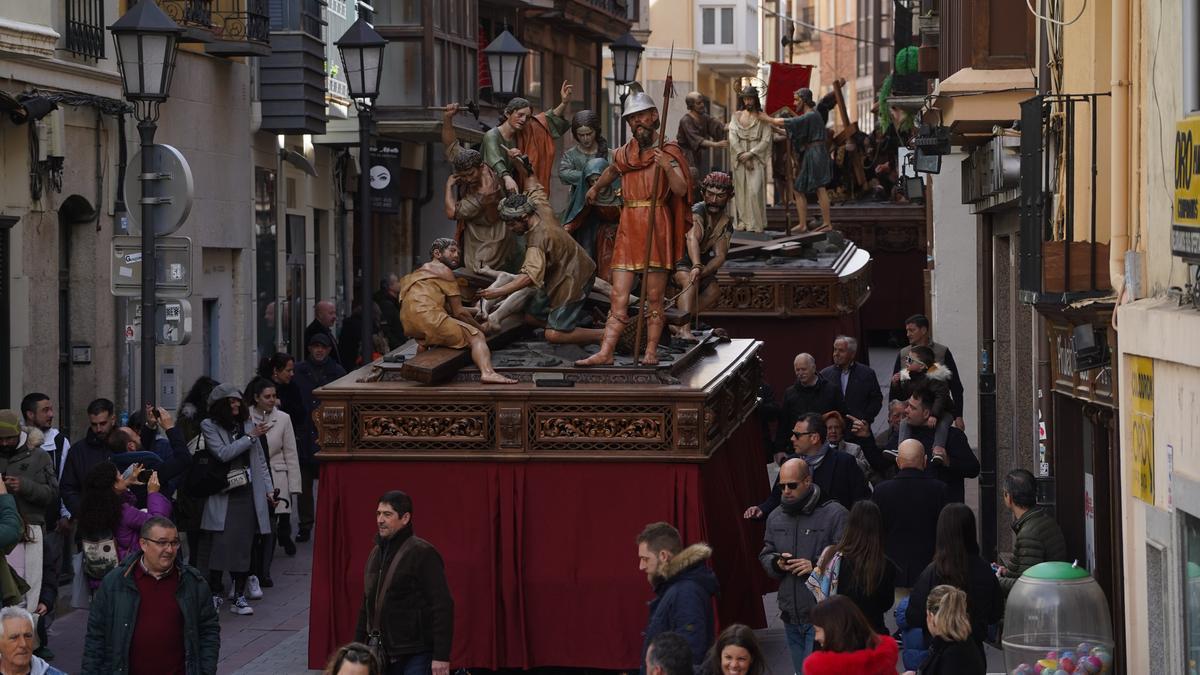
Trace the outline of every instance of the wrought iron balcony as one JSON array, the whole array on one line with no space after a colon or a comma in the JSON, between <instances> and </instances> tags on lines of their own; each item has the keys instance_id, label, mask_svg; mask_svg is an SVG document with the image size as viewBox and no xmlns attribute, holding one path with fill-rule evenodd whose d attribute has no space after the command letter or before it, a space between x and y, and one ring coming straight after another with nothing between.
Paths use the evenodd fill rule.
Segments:
<instances>
[{"instance_id":1,"label":"wrought iron balcony","mask_svg":"<svg viewBox=\"0 0 1200 675\"><path fill-rule=\"evenodd\" d=\"M105 25L103 0L65 0L65 48L73 54L85 58L99 60L105 58Z\"/></svg>"},{"instance_id":2,"label":"wrought iron balcony","mask_svg":"<svg viewBox=\"0 0 1200 675\"><path fill-rule=\"evenodd\" d=\"M205 46L207 53L223 56L245 55L250 56L265 56L270 54L270 14L267 0L212 0L212 29L215 40Z\"/></svg>"},{"instance_id":3,"label":"wrought iron balcony","mask_svg":"<svg viewBox=\"0 0 1200 675\"><path fill-rule=\"evenodd\" d=\"M212 8L213 0L156 0L159 7L185 31L181 41L186 42L209 42L213 41L212 28Z\"/></svg>"}]
</instances>

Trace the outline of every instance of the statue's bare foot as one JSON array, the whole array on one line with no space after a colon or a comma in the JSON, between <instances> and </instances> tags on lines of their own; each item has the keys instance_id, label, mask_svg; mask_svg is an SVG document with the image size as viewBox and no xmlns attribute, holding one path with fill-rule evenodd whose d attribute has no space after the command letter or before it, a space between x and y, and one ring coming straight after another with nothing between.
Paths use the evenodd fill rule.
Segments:
<instances>
[{"instance_id":1,"label":"statue's bare foot","mask_svg":"<svg viewBox=\"0 0 1200 675\"><path fill-rule=\"evenodd\" d=\"M495 384L513 384L517 383L517 380L506 377L496 372L488 373L481 374L480 381L484 383Z\"/></svg>"},{"instance_id":2,"label":"statue's bare foot","mask_svg":"<svg viewBox=\"0 0 1200 675\"><path fill-rule=\"evenodd\" d=\"M827 223L824 223L817 227L812 230L814 232L822 232L831 231L832 227Z\"/></svg>"},{"instance_id":3,"label":"statue's bare foot","mask_svg":"<svg viewBox=\"0 0 1200 675\"><path fill-rule=\"evenodd\" d=\"M612 354L601 351L585 359L578 360L574 363L578 367L584 367L604 365L612 365L614 361Z\"/></svg>"},{"instance_id":4,"label":"statue's bare foot","mask_svg":"<svg viewBox=\"0 0 1200 675\"><path fill-rule=\"evenodd\" d=\"M791 228L788 232L788 234L793 235L802 234L807 232L808 230L807 224L797 224Z\"/></svg>"},{"instance_id":5,"label":"statue's bare foot","mask_svg":"<svg viewBox=\"0 0 1200 675\"><path fill-rule=\"evenodd\" d=\"M657 366L659 362L656 348L653 352L649 351L644 354L641 360L641 365Z\"/></svg>"}]
</instances>

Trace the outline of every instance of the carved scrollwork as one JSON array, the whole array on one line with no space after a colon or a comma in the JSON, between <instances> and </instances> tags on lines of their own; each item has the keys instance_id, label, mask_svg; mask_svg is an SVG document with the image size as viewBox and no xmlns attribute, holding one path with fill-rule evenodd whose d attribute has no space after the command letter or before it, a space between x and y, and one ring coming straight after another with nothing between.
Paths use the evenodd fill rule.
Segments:
<instances>
[{"instance_id":1,"label":"carved scrollwork","mask_svg":"<svg viewBox=\"0 0 1200 675\"><path fill-rule=\"evenodd\" d=\"M699 411L696 409L679 409L676 416L677 442L678 447L683 448L696 448L699 444Z\"/></svg>"},{"instance_id":2,"label":"carved scrollwork","mask_svg":"<svg viewBox=\"0 0 1200 675\"><path fill-rule=\"evenodd\" d=\"M318 431L321 447L346 446L345 428L346 408L342 406L322 406L314 416Z\"/></svg>"},{"instance_id":3,"label":"carved scrollwork","mask_svg":"<svg viewBox=\"0 0 1200 675\"><path fill-rule=\"evenodd\" d=\"M828 285L795 285L792 289L791 309L824 309L829 307L830 289Z\"/></svg>"},{"instance_id":4,"label":"carved scrollwork","mask_svg":"<svg viewBox=\"0 0 1200 675\"><path fill-rule=\"evenodd\" d=\"M720 292L715 311L745 310L758 311L773 311L776 307L775 287L768 283L722 283L719 287Z\"/></svg>"},{"instance_id":5,"label":"carved scrollwork","mask_svg":"<svg viewBox=\"0 0 1200 675\"><path fill-rule=\"evenodd\" d=\"M362 415L363 437L367 439L374 438L398 438L479 439L483 437L486 429L486 422L481 416L472 415L427 414L366 414Z\"/></svg>"},{"instance_id":6,"label":"carved scrollwork","mask_svg":"<svg viewBox=\"0 0 1200 675\"><path fill-rule=\"evenodd\" d=\"M501 448L522 448L521 434L522 412L521 408L501 408L498 415L499 443Z\"/></svg>"},{"instance_id":7,"label":"carved scrollwork","mask_svg":"<svg viewBox=\"0 0 1200 675\"><path fill-rule=\"evenodd\" d=\"M649 416L578 416L538 416L537 425L539 439L614 439L659 441L663 439L663 422L661 418Z\"/></svg>"}]
</instances>

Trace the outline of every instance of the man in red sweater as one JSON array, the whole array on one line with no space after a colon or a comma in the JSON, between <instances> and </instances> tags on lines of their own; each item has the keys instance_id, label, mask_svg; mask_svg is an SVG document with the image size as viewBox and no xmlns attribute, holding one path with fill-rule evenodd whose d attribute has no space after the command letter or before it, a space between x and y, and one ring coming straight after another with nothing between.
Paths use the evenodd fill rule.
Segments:
<instances>
[{"instance_id":1,"label":"man in red sweater","mask_svg":"<svg viewBox=\"0 0 1200 675\"><path fill-rule=\"evenodd\" d=\"M219 653L220 625L208 585L199 571L176 560L179 544L177 527L167 518L155 517L146 521L140 532L140 552L132 553L105 577L95 595L90 608L82 671L89 673L181 675L216 673Z\"/></svg>"}]
</instances>

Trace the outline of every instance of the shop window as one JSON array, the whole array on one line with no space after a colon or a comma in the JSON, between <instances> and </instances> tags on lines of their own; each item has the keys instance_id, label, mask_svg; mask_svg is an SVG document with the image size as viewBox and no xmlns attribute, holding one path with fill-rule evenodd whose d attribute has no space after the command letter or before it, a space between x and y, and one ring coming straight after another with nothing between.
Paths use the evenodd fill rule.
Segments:
<instances>
[{"instance_id":1,"label":"shop window","mask_svg":"<svg viewBox=\"0 0 1200 675\"><path fill-rule=\"evenodd\" d=\"M1185 650L1185 658L1187 662L1186 672L1193 673L1200 670L1200 519L1184 512L1178 511L1182 517L1183 533L1183 562Z\"/></svg>"}]
</instances>

